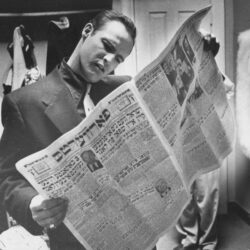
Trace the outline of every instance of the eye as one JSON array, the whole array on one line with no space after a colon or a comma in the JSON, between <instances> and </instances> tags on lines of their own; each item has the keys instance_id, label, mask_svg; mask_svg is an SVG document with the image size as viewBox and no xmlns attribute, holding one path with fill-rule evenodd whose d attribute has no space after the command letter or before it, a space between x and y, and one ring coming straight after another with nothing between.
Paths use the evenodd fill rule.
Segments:
<instances>
[{"instance_id":1,"label":"eye","mask_svg":"<svg viewBox=\"0 0 250 250\"><path fill-rule=\"evenodd\" d=\"M107 52L111 53L115 53L116 51L116 49L114 45L108 40L103 38L102 41L104 47Z\"/></svg>"},{"instance_id":2,"label":"eye","mask_svg":"<svg viewBox=\"0 0 250 250\"><path fill-rule=\"evenodd\" d=\"M123 56L119 54L117 54L115 53L117 52L116 49L115 45L109 40L105 38L103 38L102 41L104 48L108 53L116 54L117 55L115 57L116 62L119 64L123 62L124 60Z\"/></svg>"},{"instance_id":3,"label":"eye","mask_svg":"<svg viewBox=\"0 0 250 250\"><path fill-rule=\"evenodd\" d=\"M119 64L122 63L124 61L122 57L123 56L117 55L115 58L118 64L119 62Z\"/></svg>"}]
</instances>

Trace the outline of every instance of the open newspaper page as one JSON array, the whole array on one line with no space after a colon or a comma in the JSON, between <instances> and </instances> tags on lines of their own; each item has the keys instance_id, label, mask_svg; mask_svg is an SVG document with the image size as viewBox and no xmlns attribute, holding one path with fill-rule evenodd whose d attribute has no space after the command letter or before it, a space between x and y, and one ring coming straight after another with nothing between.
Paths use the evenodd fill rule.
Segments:
<instances>
[{"instance_id":1,"label":"open newspaper page","mask_svg":"<svg viewBox=\"0 0 250 250\"><path fill-rule=\"evenodd\" d=\"M177 219L189 198L188 186L191 180L199 171L218 166L220 161L230 150L230 139L228 135L232 129L226 126L228 122L228 112L221 76L212 57L203 53L202 39L197 30L199 22L209 9L207 8L195 14L181 27L170 44L157 59L147 67L132 81L124 84L114 91L100 102L89 116L76 127L58 139L45 149L23 159L16 164L17 168L38 191L46 197L67 197L69 201L69 208L64 222L79 241L89 250L111 250L124 249L139 250L152 249L158 239ZM182 71L189 68L190 73L181 74L182 82L189 86L181 95L181 87L177 86L177 60L181 56ZM184 37L187 41L186 50L190 49L190 53L183 50ZM216 141L220 132L220 146ZM210 77L214 76L217 82ZM218 73L216 78L214 72Z\"/></svg>"},{"instance_id":2,"label":"open newspaper page","mask_svg":"<svg viewBox=\"0 0 250 250\"><path fill-rule=\"evenodd\" d=\"M88 249L104 249L108 250L127 249L139 250L152 249L160 235L176 221L182 209L188 201L189 195L173 158L166 149L162 140L151 122L150 118L137 99L135 86L130 82L123 85L101 101L94 111L81 123L77 127L65 134L45 149L24 159L17 163L17 168L41 194L50 197L67 197L69 201L69 208L64 222L80 242Z\"/></svg>"},{"instance_id":3,"label":"open newspaper page","mask_svg":"<svg viewBox=\"0 0 250 250\"><path fill-rule=\"evenodd\" d=\"M232 151L232 144L234 137L234 126L233 115L229 106L227 99L222 76L217 66L211 51L204 51L204 41L201 34L198 30L199 24L205 14L209 11L211 7L207 7L197 12L185 22L160 56L135 77L136 85L142 97L155 119L163 135L167 140L174 151L182 171L186 184L189 186L195 178L202 173L207 172L219 167L223 159Z\"/></svg>"}]
</instances>

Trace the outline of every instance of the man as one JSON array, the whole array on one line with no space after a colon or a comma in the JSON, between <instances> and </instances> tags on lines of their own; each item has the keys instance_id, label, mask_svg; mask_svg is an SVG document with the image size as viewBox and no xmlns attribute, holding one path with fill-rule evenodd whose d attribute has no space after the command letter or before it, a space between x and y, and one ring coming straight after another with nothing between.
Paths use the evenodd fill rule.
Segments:
<instances>
[{"instance_id":1,"label":"man","mask_svg":"<svg viewBox=\"0 0 250 250\"><path fill-rule=\"evenodd\" d=\"M15 163L22 158L47 146L64 133L76 126L86 115L85 99L89 97L87 89L90 90L90 98L95 104L118 85L115 77L108 76L130 53L134 45L136 34L136 29L132 21L125 16L113 11L103 11L84 27L81 39L67 62L65 61L46 77L38 82L13 92L4 98L2 106L2 121L4 129L0 144L0 189L3 194L2 199L7 211L22 225L33 234L40 234L43 228L48 230L51 250L64 250L85 249L73 236L63 223L67 209L67 201L62 199L45 199L15 170ZM123 81L130 80L124 77Z\"/></svg>"}]
</instances>

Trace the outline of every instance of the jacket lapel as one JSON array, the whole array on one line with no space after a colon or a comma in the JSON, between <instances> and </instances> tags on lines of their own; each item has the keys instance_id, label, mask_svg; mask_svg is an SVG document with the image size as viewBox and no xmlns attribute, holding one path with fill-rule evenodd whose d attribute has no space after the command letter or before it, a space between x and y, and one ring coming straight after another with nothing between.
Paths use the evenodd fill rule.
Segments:
<instances>
[{"instance_id":1,"label":"jacket lapel","mask_svg":"<svg viewBox=\"0 0 250 250\"><path fill-rule=\"evenodd\" d=\"M67 132L77 125L82 121L82 117L78 113L73 99L68 88L66 87L66 83L60 76L58 70L54 70L50 75L47 80L50 91L48 96L44 97L42 101L47 107L45 113L58 129L63 133ZM107 78L92 86L90 95L95 104L112 91L123 83L130 80L132 78L128 76L108 76Z\"/></svg>"},{"instance_id":2,"label":"jacket lapel","mask_svg":"<svg viewBox=\"0 0 250 250\"><path fill-rule=\"evenodd\" d=\"M48 117L61 132L64 133L70 130L81 122L82 118L78 113L73 99L68 88L66 86L63 80L56 71L54 74L52 72L52 78L47 82L50 84L54 83L57 87L53 89L51 95L44 97L42 101L46 104L47 108L46 107L45 113Z\"/></svg>"}]
</instances>

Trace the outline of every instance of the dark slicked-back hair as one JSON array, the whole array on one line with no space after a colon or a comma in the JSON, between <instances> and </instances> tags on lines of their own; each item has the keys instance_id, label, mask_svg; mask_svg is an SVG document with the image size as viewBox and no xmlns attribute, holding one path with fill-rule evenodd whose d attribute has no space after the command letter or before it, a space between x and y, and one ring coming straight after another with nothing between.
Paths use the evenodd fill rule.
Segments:
<instances>
[{"instance_id":1,"label":"dark slicked-back hair","mask_svg":"<svg viewBox=\"0 0 250 250\"><path fill-rule=\"evenodd\" d=\"M101 29L107 22L112 21L118 21L122 23L126 28L128 32L132 38L135 43L136 33L136 28L133 21L128 17L123 14L113 10L104 10L95 16L90 22L91 23L92 23L94 30L94 32Z\"/></svg>"}]
</instances>

